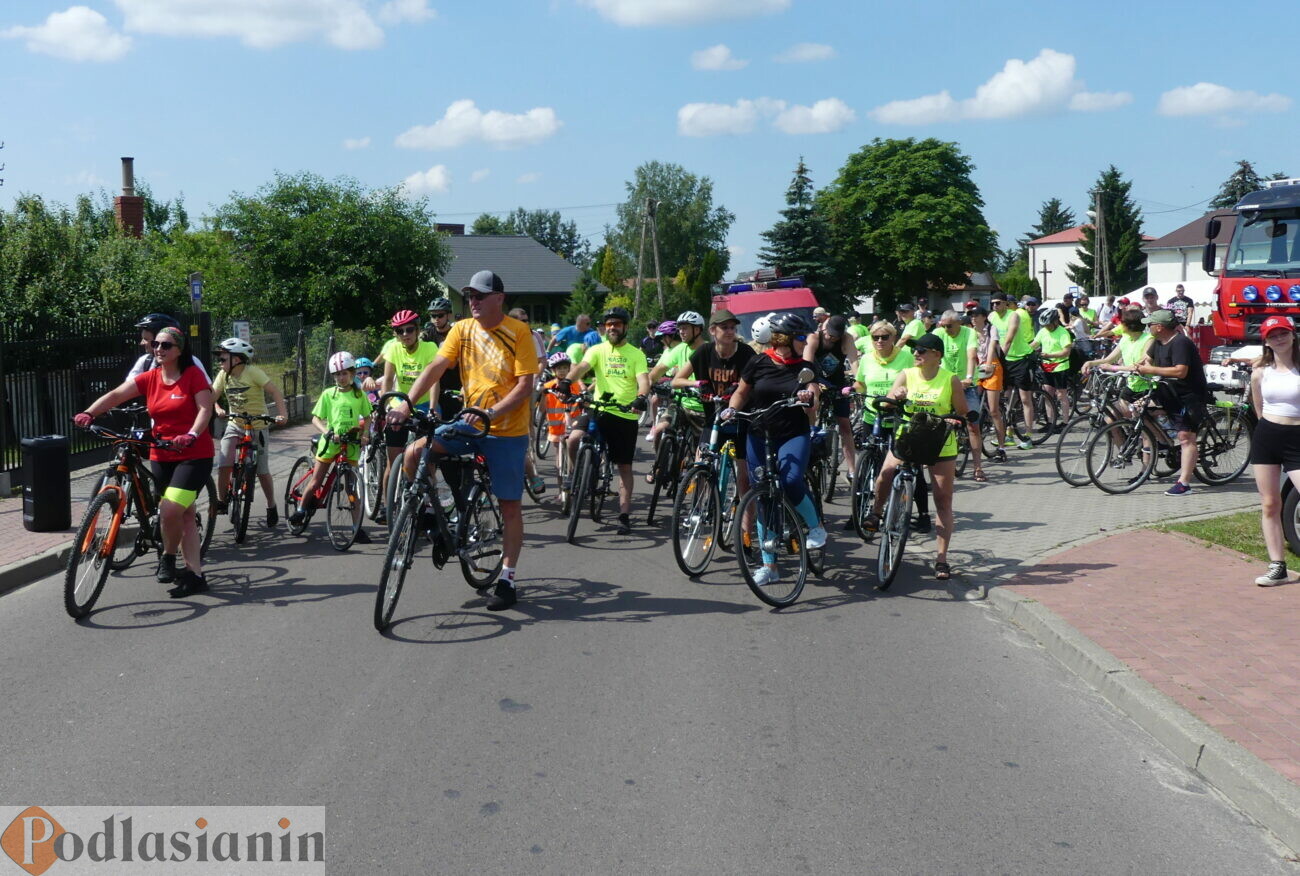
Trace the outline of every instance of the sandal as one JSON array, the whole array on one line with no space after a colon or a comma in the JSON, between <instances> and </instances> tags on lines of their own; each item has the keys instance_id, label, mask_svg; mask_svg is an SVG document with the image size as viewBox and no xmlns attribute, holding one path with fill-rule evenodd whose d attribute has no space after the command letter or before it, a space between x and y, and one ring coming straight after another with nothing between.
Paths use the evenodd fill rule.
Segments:
<instances>
[{"instance_id":1,"label":"sandal","mask_svg":"<svg viewBox=\"0 0 1300 876\"><path fill-rule=\"evenodd\" d=\"M951 567L947 562L937 561L935 564L935 578L938 580L951 580Z\"/></svg>"},{"instance_id":2,"label":"sandal","mask_svg":"<svg viewBox=\"0 0 1300 876\"><path fill-rule=\"evenodd\" d=\"M984 483L988 480L985 474L982 469L976 469L973 475L973 479L975 482Z\"/></svg>"}]
</instances>

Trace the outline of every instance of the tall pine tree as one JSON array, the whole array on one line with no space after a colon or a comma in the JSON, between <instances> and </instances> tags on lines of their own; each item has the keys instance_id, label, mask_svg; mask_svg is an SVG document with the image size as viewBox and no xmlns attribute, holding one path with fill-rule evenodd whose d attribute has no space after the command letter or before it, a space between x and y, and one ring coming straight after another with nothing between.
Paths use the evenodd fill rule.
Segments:
<instances>
[{"instance_id":1,"label":"tall pine tree","mask_svg":"<svg viewBox=\"0 0 1300 876\"><path fill-rule=\"evenodd\" d=\"M1233 208L1244 196L1264 188L1266 180L1285 179L1286 174L1279 172L1263 178L1258 174L1249 160L1238 160L1235 172L1221 185L1218 195L1208 203L1211 209L1222 209Z\"/></svg>"},{"instance_id":2,"label":"tall pine tree","mask_svg":"<svg viewBox=\"0 0 1300 876\"><path fill-rule=\"evenodd\" d=\"M1104 291L1124 296L1145 283L1145 255L1140 248L1143 244L1141 211L1128 196L1133 182L1125 180L1116 166L1112 165L1101 173L1093 189L1100 193L1104 219L1104 227L1109 255L1109 286ZM1095 295L1103 291L1097 277L1096 240L1095 228L1091 224L1084 227L1084 241L1078 255L1079 264L1070 266L1067 272L1071 280Z\"/></svg>"},{"instance_id":3,"label":"tall pine tree","mask_svg":"<svg viewBox=\"0 0 1300 876\"><path fill-rule=\"evenodd\" d=\"M800 276L817 295L820 301L834 312L846 312L849 302L843 301L837 286L830 240L830 228L815 202L815 194L808 168L801 156L786 194L787 207L781 211L782 219L760 235L768 244L757 254L760 265L778 268L783 276Z\"/></svg>"},{"instance_id":4,"label":"tall pine tree","mask_svg":"<svg viewBox=\"0 0 1300 876\"><path fill-rule=\"evenodd\" d=\"M1020 258L1024 258L1027 245L1030 241L1066 230L1079 224L1072 210L1064 206L1059 198L1051 198L1043 203L1040 208L1038 222L1017 243L1020 253Z\"/></svg>"}]
</instances>

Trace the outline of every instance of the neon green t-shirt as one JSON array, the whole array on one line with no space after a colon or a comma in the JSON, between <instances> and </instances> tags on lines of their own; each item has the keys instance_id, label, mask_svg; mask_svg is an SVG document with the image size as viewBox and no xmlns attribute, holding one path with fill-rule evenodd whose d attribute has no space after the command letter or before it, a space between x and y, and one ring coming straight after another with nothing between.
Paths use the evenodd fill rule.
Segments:
<instances>
[{"instance_id":1,"label":"neon green t-shirt","mask_svg":"<svg viewBox=\"0 0 1300 876\"><path fill-rule=\"evenodd\" d=\"M995 311L989 314L989 319L996 328L1008 361L1017 361L1029 355L1029 341L1033 338L1031 333L1027 339L1025 336L1026 330L1033 328L1028 325L1029 315L1022 310L1008 311L1002 315ZM1012 313L1016 314L1019 320L1019 328L1015 337L1008 340L1009 336L1007 329Z\"/></svg>"},{"instance_id":2,"label":"neon green t-shirt","mask_svg":"<svg viewBox=\"0 0 1300 876\"><path fill-rule=\"evenodd\" d=\"M906 324L901 334L906 335L914 340L927 333L924 321L917 317Z\"/></svg>"},{"instance_id":3,"label":"neon green t-shirt","mask_svg":"<svg viewBox=\"0 0 1300 876\"><path fill-rule=\"evenodd\" d=\"M1142 361L1153 338L1151 334L1145 331L1135 337L1131 336L1126 332L1120 336L1119 345L1121 362L1125 365L1130 366L1135 365ZM1150 388L1151 382L1145 378L1134 374L1128 380L1128 385L1131 390L1140 392Z\"/></svg>"},{"instance_id":4,"label":"neon green t-shirt","mask_svg":"<svg viewBox=\"0 0 1300 876\"><path fill-rule=\"evenodd\" d=\"M568 346L566 351L570 358L571 362L575 365L582 361L586 351L585 343L577 342Z\"/></svg>"},{"instance_id":5,"label":"neon green t-shirt","mask_svg":"<svg viewBox=\"0 0 1300 876\"><path fill-rule=\"evenodd\" d=\"M934 333L942 340L944 347L944 351L941 364L943 368L963 378L968 373L968 350L977 347L978 342L975 331L970 326L960 326L955 336L950 336L946 330L940 328Z\"/></svg>"},{"instance_id":6,"label":"neon green t-shirt","mask_svg":"<svg viewBox=\"0 0 1300 876\"><path fill-rule=\"evenodd\" d=\"M1058 358L1048 358L1049 355L1060 353L1073 343L1074 337L1068 329L1058 326L1054 331L1042 327L1035 336L1034 341L1038 343L1041 350L1045 355L1043 360L1045 365L1051 365L1058 362L1053 369L1053 373L1063 373L1071 370L1070 357Z\"/></svg>"},{"instance_id":7,"label":"neon green t-shirt","mask_svg":"<svg viewBox=\"0 0 1300 876\"><path fill-rule=\"evenodd\" d=\"M640 349L626 341L615 348L607 341L594 346L587 351L585 359L590 365L597 398L602 400L609 399L628 406L638 395L637 375L649 373L646 357ZM610 409L607 413L626 419L638 419L640 414L634 411L627 412Z\"/></svg>"},{"instance_id":8,"label":"neon green t-shirt","mask_svg":"<svg viewBox=\"0 0 1300 876\"><path fill-rule=\"evenodd\" d=\"M683 342L666 352L660 359L657 365L666 367L666 375L670 377L675 376L677 371L684 365L688 363L691 356L695 351L687 343ZM700 413L704 410L702 402L697 398L686 396L679 401L685 409Z\"/></svg>"},{"instance_id":9,"label":"neon green t-shirt","mask_svg":"<svg viewBox=\"0 0 1300 876\"><path fill-rule=\"evenodd\" d=\"M1097 324L1097 310L1090 308L1081 308L1080 313L1091 327L1095 327Z\"/></svg>"},{"instance_id":10,"label":"neon green t-shirt","mask_svg":"<svg viewBox=\"0 0 1300 876\"><path fill-rule=\"evenodd\" d=\"M857 339L863 338L869 334L869 330L867 326L860 324L852 324L847 327L847 332Z\"/></svg>"},{"instance_id":11,"label":"neon green t-shirt","mask_svg":"<svg viewBox=\"0 0 1300 876\"><path fill-rule=\"evenodd\" d=\"M323 392L313 408L312 415L326 422L329 430L339 434L343 434L359 428L361 420L369 417L371 413L371 402L365 393L355 388L346 390L333 386ZM317 450L317 459L324 461L331 459L339 452L339 445L331 443ZM360 450L359 443L354 442L349 445L348 455L351 462L355 463L359 460Z\"/></svg>"},{"instance_id":12,"label":"neon green t-shirt","mask_svg":"<svg viewBox=\"0 0 1300 876\"><path fill-rule=\"evenodd\" d=\"M431 341L419 341L414 351L410 351L396 338L390 338L380 352L385 361L393 363L396 380L396 390L403 393L408 393L416 379L424 369L438 354L438 345ZM423 397L411 401L417 406L427 406L430 396L426 393Z\"/></svg>"},{"instance_id":13,"label":"neon green t-shirt","mask_svg":"<svg viewBox=\"0 0 1300 876\"><path fill-rule=\"evenodd\" d=\"M856 380L864 386L864 393L871 397L886 395L892 387L899 372L914 366L914 353L904 345L896 345L889 361L882 361L872 350L859 358ZM864 409L864 422L875 423L876 413L868 404Z\"/></svg>"}]
</instances>

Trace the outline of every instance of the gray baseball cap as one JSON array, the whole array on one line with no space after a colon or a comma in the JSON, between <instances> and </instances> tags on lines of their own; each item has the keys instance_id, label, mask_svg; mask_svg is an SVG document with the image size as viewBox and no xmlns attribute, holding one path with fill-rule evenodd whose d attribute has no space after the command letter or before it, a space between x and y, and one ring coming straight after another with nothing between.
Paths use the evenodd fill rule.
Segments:
<instances>
[{"instance_id":1,"label":"gray baseball cap","mask_svg":"<svg viewBox=\"0 0 1300 876\"><path fill-rule=\"evenodd\" d=\"M462 294L468 294L474 290L484 294L499 293L505 293L504 285L500 277L490 270L482 270L475 273L471 278L468 284L461 289Z\"/></svg>"}]
</instances>

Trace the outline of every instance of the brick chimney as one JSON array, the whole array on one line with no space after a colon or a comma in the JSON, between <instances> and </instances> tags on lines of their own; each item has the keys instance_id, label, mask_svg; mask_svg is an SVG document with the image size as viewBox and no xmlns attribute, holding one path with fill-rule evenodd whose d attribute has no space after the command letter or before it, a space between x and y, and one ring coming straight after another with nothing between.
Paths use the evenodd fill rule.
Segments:
<instances>
[{"instance_id":1,"label":"brick chimney","mask_svg":"<svg viewBox=\"0 0 1300 876\"><path fill-rule=\"evenodd\" d=\"M131 236L141 238L144 228L144 198L135 194L133 165L133 157L122 157L122 195L114 198L114 211L118 227Z\"/></svg>"}]
</instances>

